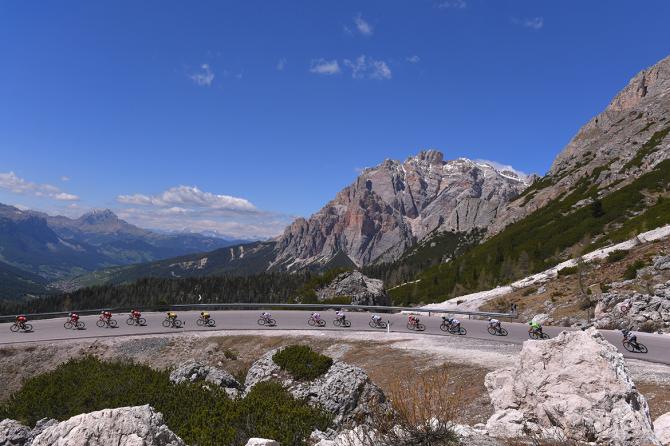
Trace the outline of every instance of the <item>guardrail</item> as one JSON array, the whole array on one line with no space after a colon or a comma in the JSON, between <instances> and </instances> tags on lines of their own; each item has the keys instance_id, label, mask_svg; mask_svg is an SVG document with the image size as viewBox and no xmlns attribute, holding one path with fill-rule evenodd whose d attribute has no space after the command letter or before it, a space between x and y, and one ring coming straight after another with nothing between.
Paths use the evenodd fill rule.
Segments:
<instances>
[{"instance_id":1,"label":"guardrail","mask_svg":"<svg viewBox=\"0 0 670 446\"><path fill-rule=\"evenodd\" d=\"M470 311L442 308L432 308L389 306L357 305L307 304L265 303L216 303L194 304L160 305L149 307L133 307L143 312L200 309L216 310L237 309L333 309L358 310L381 312L404 312L436 314L453 314L482 317L508 318L512 320L518 317L516 312L507 313ZM75 310L56 312L23 314L30 319L42 319L62 316L66 316L71 312L75 312L81 315L97 314L103 311L110 311L114 313L128 312L134 308L128 307L118 307L116 308L106 308ZM17 315L0 315L0 320L14 320Z\"/></svg>"}]
</instances>

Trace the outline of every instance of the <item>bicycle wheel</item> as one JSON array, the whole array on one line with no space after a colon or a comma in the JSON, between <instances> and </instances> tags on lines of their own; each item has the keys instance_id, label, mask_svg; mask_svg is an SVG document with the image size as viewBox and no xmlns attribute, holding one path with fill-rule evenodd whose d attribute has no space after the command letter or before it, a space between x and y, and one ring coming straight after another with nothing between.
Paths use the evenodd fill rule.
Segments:
<instances>
[{"instance_id":1,"label":"bicycle wheel","mask_svg":"<svg viewBox=\"0 0 670 446\"><path fill-rule=\"evenodd\" d=\"M624 340L623 343L624 348L628 351L630 352L634 352L635 350L635 349L629 342Z\"/></svg>"},{"instance_id":2,"label":"bicycle wheel","mask_svg":"<svg viewBox=\"0 0 670 446\"><path fill-rule=\"evenodd\" d=\"M440 326L440 330L444 332L445 332L449 331L449 327L447 323L442 322Z\"/></svg>"},{"instance_id":3,"label":"bicycle wheel","mask_svg":"<svg viewBox=\"0 0 670 446\"><path fill-rule=\"evenodd\" d=\"M268 325L271 326L275 326L276 324L276 320L274 319L269 319L268 321Z\"/></svg>"},{"instance_id":4,"label":"bicycle wheel","mask_svg":"<svg viewBox=\"0 0 670 446\"><path fill-rule=\"evenodd\" d=\"M16 323L11 326L10 325L10 330L13 332L18 332L20 327L19 327Z\"/></svg>"},{"instance_id":5,"label":"bicycle wheel","mask_svg":"<svg viewBox=\"0 0 670 446\"><path fill-rule=\"evenodd\" d=\"M333 319L333 325L336 327L340 327L341 325L341 321L339 319L335 319L334 321Z\"/></svg>"},{"instance_id":6,"label":"bicycle wheel","mask_svg":"<svg viewBox=\"0 0 670 446\"><path fill-rule=\"evenodd\" d=\"M314 326L316 322L315 321L313 318L309 318L311 319L308 319L308 325L310 326Z\"/></svg>"},{"instance_id":7,"label":"bicycle wheel","mask_svg":"<svg viewBox=\"0 0 670 446\"><path fill-rule=\"evenodd\" d=\"M64 328L67 329L72 329L73 327L73 326L72 322L68 321L69 322L64 323Z\"/></svg>"},{"instance_id":8,"label":"bicycle wheel","mask_svg":"<svg viewBox=\"0 0 670 446\"><path fill-rule=\"evenodd\" d=\"M33 328L34 327L30 324L26 323L24 326L24 331L28 332L32 332Z\"/></svg>"},{"instance_id":9,"label":"bicycle wheel","mask_svg":"<svg viewBox=\"0 0 670 446\"><path fill-rule=\"evenodd\" d=\"M496 329L494 327L490 326L489 326L487 330L489 334L493 335L497 335L498 334Z\"/></svg>"},{"instance_id":10,"label":"bicycle wheel","mask_svg":"<svg viewBox=\"0 0 670 446\"><path fill-rule=\"evenodd\" d=\"M376 324L374 323L372 322L374 321L369 321L369 326L372 328L377 328Z\"/></svg>"},{"instance_id":11,"label":"bicycle wheel","mask_svg":"<svg viewBox=\"0 0 670 446\"><path fill-rule=\"evenodd\" d=\"M259 318L257 322L259 326L260 325L265 325L266 322L265 319L261 318Z\"/></svg>"},{"instance_id":12,"label":"bicycle wheel","mask_svg":"<svg viewBox=\"0 0 670 446\"><path fill-rule=\"evenodd\" d=\"M499 331L500 336L507 336L509 334L507 330L506 329L501 327Z\"/></svg>"},{"instance_id":13,"label":"bicycle wheel","mask_svg":"<svg viewBox=\"0 0 670 446\"><path fill-rule=\"evenodd\" d=\"M170 319L166 319L162 322L162 326L166 328L169 328L172 324L172 323Z\"/></svg>"},{"instance_id":14,"label":"bicycle wheel","mask_svg":"<svg viewBox=\"0 0 670 446\"><path fill-rule=\"evenodd\" d=\"M644 353L643 354L648 352L648 350L646 346L640 343L638 343L638 349L640 353Z\"/></svg>"},{"instance_id":15,"label":"bicycle wheel","mask_svg":"<svg viewBox=\"0 0 670 446\"><path fill-rule=\"evenodd\" d=\"M210 327L215 327L216 323L215 320L211 319L208 320L206 325Z\"/></svg>"},{"instance_id":16,"label":"bicycle wheel","mask_svg":"<svg viewBox=\"0 0 670 446\"><path fill-rule=\"evenodd\" d=\"M347 328L350 327L351 327L351 322L349 320L345 320L342 322L342 326Z\"/></svg>"},{"instance_id":17,"label":"bicycle wheel","mask_svg":"<svg viewBox=\"0 0 670 446\"><path fill-rule=\"evenodd\" d=\"M459 327L458 333L457 334L461 335L465 335L467 334L467 330L463 327Z\"/></svg>"},{"instance_id":18,"label":"bicycle wheel","mask_svg":"<svg viewBox=\"0 0 670 446\"><path fill-rule=\"evenodd\" d=\"M144 318L139 318L138 320L138 324L141 326L145 326L146 324L146 319Z\"/></svg>"},{"instance_id":19,"label":"bicycle wheel","mask_svg":"<svg viewBox=\"0 0 670 446\"><path fill-rule=\"evenodd\" d=\"M129 318L126 321L127 325L134 325L135 323L135 319L131 317L127 317Z\"/></svg>"},{"instance_id":20,"label":"bicycle wheel","mask_svg":"<svg viewBox=\"0 0 670 446\"><path fill-rule=\"evenodd\" d=\"M205 323L204 319L200 318L196 320L196 325L199 326L203 326Z\"/></svg>"},{"instance_id":21,"label":"bicycle wheel","mask_svg":"<svg viewBox=\"0 0 670 446\"><path fill-rule=\"evenodd\" d=\"M181 328L183 324L183 322L181 320L175 319L174 323L174 327L177 328Z\"/></svg>"},{"instance_id":22,"label":"bicycle wheel","mask_svg":"<svg viewBox=\"0 0 670 446\"><path fill-rule=\"evenodd\" d=\"M106 322L104 320L100 319L99 318L97 322L96 320L96 325L101 328L102 328L106 326Z\"/></svg>"},{"instance_id":23,"label":"bicycle wheel","mask_svg":"<svg viewBox=\"0 0 670 446\"><path fill-rule=\"evenodd\" d=\"M550 339L550 336L546 333L542 333L541 338L547 340L545 339Z\"/></svg>"},{"instance_id":24,"label":"bicycle wheel","mask_svg":"<svg viewBox=\"0 0 670 446\"><path fill-rule=\"evenodd\" d=\"M408 322L406 325L407 329L410 330L414 330L415 328L416 327L412 324Z\"/></svg>"},{"instance_id":25,"label":"bicycle wheel","mask_svg":"<svg viewBox=\"0 0 670 446\"><path fill-rule=\"evenodd\" d=\"M424 324L420 323L418 323L416 327L417 330L420 331L425 331L426 327Z\"/></svg>"},{"instance_id":26,"label":"bicycle wheel","mask_svg":"<svg viewBox=\"0 0 670 446\"><path fill-rule=\"evenodd\" d=\"M85 322L82 321L78 321L76 324L76 328L79 329L85 329Z\"/></svg>"},{"instance_id":27,"label":"bicycle wheel","mask_svg":"<svg viewBox=\"0 0 670 446\"><path fill-rule=\"evenodd\" d=\"M112 328L116 328L118 325L116 320L112 319L110 319L108 323L109 327Z\"/></svg>"}]
</instances>

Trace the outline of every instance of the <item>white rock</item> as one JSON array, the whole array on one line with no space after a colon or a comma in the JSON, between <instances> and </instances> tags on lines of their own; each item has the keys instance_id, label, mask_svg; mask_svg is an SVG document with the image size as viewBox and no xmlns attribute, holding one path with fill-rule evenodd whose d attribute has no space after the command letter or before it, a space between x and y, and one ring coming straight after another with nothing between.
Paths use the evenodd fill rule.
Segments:
<instances>
[{"instance_id":1,"label":"white rock","mask_svg":"<svg viewBox=\"0 0 670 446\"><path fill-rule=\"evenodd\" d=\"M280 443L277 442L273 440L258 438L250 438L246 444L246 446L280 446Z\"/></svg>"},{"instance_id":2,"label":"white rock","mask_svg":"<svg viewBox=\"0 0 670 446\"><path fill-rule=\"evenodd\" d=\"M33 440L32 446L166 446L185 446L185 443L164 424L162 415L146 404L145 406L127 407L103 410L75 416L64 422L48 427Z\"/></svg>"},{"instance_id":3,"label":"white rock","mask_svg":"<svg viewBox=\"0 0 670 446\"><path fill-rule=\"evenodd\" d=\"M646 400L637 390L628 372L622 355L593 328L585 331L564 332L550 341L525 341L516 367L492 371L486 376L485 383L495 410L487 424L487 430L494 437L514 437L525 431L551 436L559 435L574 441L589 441L616 446L661 445L655 438Z\"/></svg>"},{"instance_id":4,"label":"white rock","mask_svg":"<svg viewBox=\"0 0 670 446\"><path fill-rule=\"evenodd\" d=\"M667 413L657 418L654 422L654 430L657 437L660 442L665 446L670 445L670 412Z\"/></svg>"},{"instance_id":5,"label":"white rock","mask_svg":"<svg viewBox=\"0 0 670 446\"><path fill-rule=\"evenodd\" d=\"M0 420L0 446L22 446L29 441L31 429L28 427L23 425L17 421L9 419Z\"/></svg>"}]
</instances>

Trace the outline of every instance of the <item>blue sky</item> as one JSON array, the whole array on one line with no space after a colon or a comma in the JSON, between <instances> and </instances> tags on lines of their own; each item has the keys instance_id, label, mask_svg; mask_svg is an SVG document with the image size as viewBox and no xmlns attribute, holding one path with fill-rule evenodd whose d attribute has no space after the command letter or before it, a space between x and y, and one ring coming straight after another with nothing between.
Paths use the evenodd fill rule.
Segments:
<instances>
[{"instance_id":1,"label":"blue sky","mask_svg":"<svg viewBox=\"0 0 670 446\"><path fill-rule=\"evenodd\" d=\"M447 158L465 157L494 160L527 172L545 173L557 153L589 118L600 111L634 74L670 54L670 1L433 0L173 1L77 1L45 2L7 0L0 4L0 201L73 216L92 208L110 207L135 224L163 229L215 230L230 236L268 236L278 233L294 215L310 215L355 178L357 169L378 164L386 158L404 159L425 147L442 150Z\"/></svg>"}]
</instances>

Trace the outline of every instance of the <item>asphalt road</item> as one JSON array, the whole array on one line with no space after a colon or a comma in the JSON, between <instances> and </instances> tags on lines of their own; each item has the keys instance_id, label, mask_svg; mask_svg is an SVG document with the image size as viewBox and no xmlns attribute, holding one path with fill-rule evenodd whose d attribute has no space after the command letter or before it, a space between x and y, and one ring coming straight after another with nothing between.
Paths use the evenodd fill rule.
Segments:
<instances>
[{"instance_id":1,"label":"asphalt road","mask_svg":"<svg viewBox=\"0 0 670 446\"><path fill-rule=\"evenodd\" d=\"M0 346L20 343L153 334L225 330L256 330L260 331L289 330L365 331L376 338L382 339L387 329L374 329L369 327L370 313L362 312L348 312L347 317L352 323L351 328L337 328L333 326L334 311L321 312L323 318L327 323L324 328L309 327L307 321L312 312L304 311L272 311L272 316L277 322L276 326L270 327L259 326L257 322L260 311L242 311L229 310L209 312L217 325L213 328L196 326L199 311L178 312L178 319L185 322L182 328L164 328L161 324L165 318L165 313L147 313L143 314L147 321L146 326L131 326L126 323L127 314L117 314L112 317L118 322L118 328L102 328L95 326L99 316L84 316L80 319L86 323L86 328L81 330L63 328L67 318L46 319L29 321L33 326L33 332L10 332L10 323L0 323ZM601 330L606 339L618 348L626 357L660 363L670 364L670 336L644 333L638 333L638 340L648 347L649 352L645 354L628 352L622 348L620 331ZM470 320L466 318L460 318L462 327L468 329L465 337L517 344L521 343L528 339L527 324L503 322L503 327L509 331L508 336L492 336L487 332L488 322L483 320ZM446 342L462 336L446 333L440 330L441 318L437 316L420 315L421 322L427 326L422 335L443 336ZM406 326L407 316L402 314L381 314L384 321L390 321L390 332L412 333ZM564 329L559 327L545 327L545 332L554 337Z\"/></svg>"}]
</instances>

